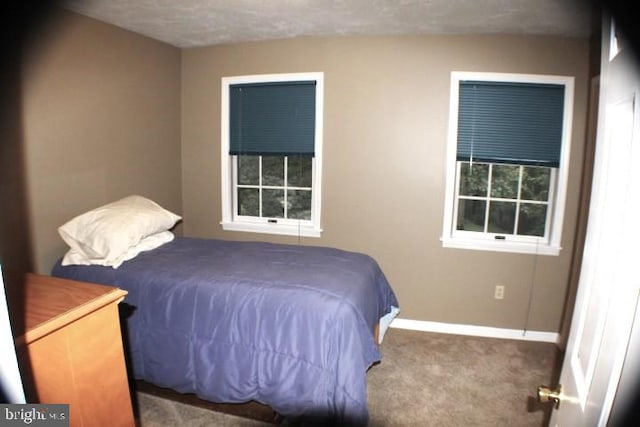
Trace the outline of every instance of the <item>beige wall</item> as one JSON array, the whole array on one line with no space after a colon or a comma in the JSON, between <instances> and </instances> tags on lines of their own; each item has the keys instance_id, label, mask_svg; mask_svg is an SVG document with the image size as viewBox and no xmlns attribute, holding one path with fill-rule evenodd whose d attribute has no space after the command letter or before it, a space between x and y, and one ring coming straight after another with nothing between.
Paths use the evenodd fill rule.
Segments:
<instances>
[{"instance_id":1,"label":"beige wall","mask_svg":"<svg viewBox=\"0 0 640 427\"><path fill-rule=\"evenodd\" d=\"M533 293L528 329L557 332L559 328L568 278L579 191L587 99L588 40L510 36L428 36L309 38L181 50L142 36L68 12L59 12L52 24L35 39L24 64L22 76L22 118L31 243L35 271L46 273L66 248L55 229L76 214L131 193L143 194L184 216L184 234L193 236L297 243L297 238L221 231L220 224L220 77L236 75L312 71L325 72L324 163L321 239L303 238L303 244L332 246L369 253L380 262L401 302L402 318L523 329L532 285ZM518 255L441 248L440 237L442 226L450 72L454 70L556 74L576 76L576 88L572 159L562 253L559 257ZM505 300L492 299L495 284L506 285Z\"/></svg>"},{"instance_id":2,"label":"beige wall","mask_svg":"<svg viewBox=\"0 0 640 427\"><path fill-rule=\"evenodd\" d=\"M324 149L323 155L322 238L303 238L303 244L331 246L368 253L378 260L399 297L403 318L419 320L557 332L560 325L570 265L581 173L587 100L588 40L541 37L501 36L402 36L388 37L299 38L291 40L221 46L184 50L182 54L182 191L185 235L193 236L297 243L297 238L221 231L220 168L220 79L224 76L312 71L325 72ZM576 77L575 109L567 208L560 256L534 256L442 248L440 240L443 217L450 74L451 70L571 75ZM505 300L493 300L493 291L496 284L506 285ZM532 284L531 315L525 324Z\"/></svg>"},{"instance_id":3,"label":"beige wall","mask_svg":"<svg viewBox=\"0 0 640 427\"><path fill-rule=\"evenodd\" d=\"M25 58L22 77L22 117L32 243L35 271L48 273L56 260L67 248L57 234L57 227L72 217L84 211L133 193L145 195L177 213L181 213L180 106L180 50L165 44L70 12L61 11L50 17L50 23L34 38Z\"/></svg>"}]
</instances>

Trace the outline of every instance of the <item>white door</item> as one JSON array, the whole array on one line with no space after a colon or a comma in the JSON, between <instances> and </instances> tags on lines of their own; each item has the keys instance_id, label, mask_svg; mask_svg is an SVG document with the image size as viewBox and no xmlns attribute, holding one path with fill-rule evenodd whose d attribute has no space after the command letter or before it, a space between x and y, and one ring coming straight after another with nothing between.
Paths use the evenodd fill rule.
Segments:
<instances>
[{"instance_id":1,"label":"white door","mask_svg":"<svg viewBox=\"0 0 640 427\"><path fill-rule=\"evenodd\" d=\"M629 339L634 322L640 289L637 268L639 262L640 222L638 214L640 207L640 146L638 137L640 80L632 52L624 47L617 53L616 41L610 20L603 22L603 34L600 105L592 193L585 247L574 313L560 379L561 390L558 408L553 411L549 426L605 426L608 422L623 366L629 351L639 351L629 348Z\"/></svg>"},{"instance_id":2,"label":"white door","mask_svg":"<svg viewBox=\"0 0 640 427\"><path fill-rule=\"evenodd\" d=\"M0 264L0 398L5 399L0 403L25 403L25 398L16 356L14 341L10 323L1 266Z\"/></svg>"}]
</instances>

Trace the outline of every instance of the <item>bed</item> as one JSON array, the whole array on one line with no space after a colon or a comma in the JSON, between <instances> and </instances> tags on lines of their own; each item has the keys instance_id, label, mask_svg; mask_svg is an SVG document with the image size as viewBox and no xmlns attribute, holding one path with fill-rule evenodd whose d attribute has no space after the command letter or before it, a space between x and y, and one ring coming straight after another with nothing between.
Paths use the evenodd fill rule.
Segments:
<instances>
[{"instance_id":1,"label":"bed","mask_svg":"<svg viewBox=\"0 0 640 427\"><path fill-rule=\"evenodd\" d=\"M60 261L52 269L53 276L117 286L129 292L124 302L134 309L126 321L132 373L138 379L215 402L236 403L255 401L268 405L288 420L305 424L366 425L368 418L366 394L366 373L381 357L378 346L390 321L398 310L398 301L377 262L369 256L333 248L176 237L153 249L143 251L115 267L107 265L81 265Z\"/></svg>"}]
</instances>

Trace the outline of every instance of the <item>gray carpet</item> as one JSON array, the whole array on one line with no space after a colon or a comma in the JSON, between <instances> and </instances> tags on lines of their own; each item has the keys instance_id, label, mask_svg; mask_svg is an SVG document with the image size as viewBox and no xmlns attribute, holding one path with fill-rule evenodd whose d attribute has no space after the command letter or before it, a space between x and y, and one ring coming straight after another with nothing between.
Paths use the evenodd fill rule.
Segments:
<instances>
[{"instance_id":1,"label":"gray carpet","mask_svg":"<svg viewBox=\"0 0 640 427\"><path fill-rule=\"evenodd\" d=\"M551 383L558 356L557 347L552 344L470 337L390 329L381 348L383 356L381 363L371 368L368 374L368 398L371 427L416 426L531 426L540 427L546 423L546 411L531 404L537 385ZM137 393L140 427L175 426L269 426L271 425L170 401L143 393Z\"/></svg>"}]
</instances>

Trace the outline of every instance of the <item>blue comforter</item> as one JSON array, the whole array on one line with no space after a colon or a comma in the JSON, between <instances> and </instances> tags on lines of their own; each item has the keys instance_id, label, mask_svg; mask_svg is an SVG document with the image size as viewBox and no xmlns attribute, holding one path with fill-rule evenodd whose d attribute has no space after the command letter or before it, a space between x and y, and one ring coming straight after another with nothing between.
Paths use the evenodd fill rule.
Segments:
<instances>
[{"instance_id":1,"label":"blue comforter","mask_svg":"<svg viewBox=\"0 0 640 427\"><path fill-rule=\"evenodd\" d=\"M368 417L366 398L366 370L381 358L373 332L381 317L399 304L378 264L369 256L330 248L183 238L177 238L164 246L141 254L116 269L98 266L55 266L52 272L54 276L117 286L128 291L125 302L135 308L127 323L133 372L136 378L181 392L195 393L201 398L217 402L243 402L254 400L271 406L275 411L293 420L337 424L366 424Z\"/></svg>"}]
</instances>

